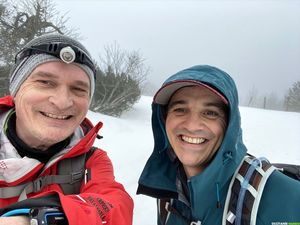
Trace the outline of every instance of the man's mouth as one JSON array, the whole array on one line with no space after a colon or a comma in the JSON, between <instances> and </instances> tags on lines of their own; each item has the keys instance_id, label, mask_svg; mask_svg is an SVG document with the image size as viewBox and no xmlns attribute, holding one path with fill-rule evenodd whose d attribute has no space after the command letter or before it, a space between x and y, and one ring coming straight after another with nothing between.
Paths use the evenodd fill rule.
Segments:
<instances>
[{"instance_id":1,"label":"man's mouth","mask_svg":"<svg viewBox=\"0 0 300 225\"><path fill-rule=\"evenodd\" d=\"M50 113L41 112L41 114L42 114L47 117L54 119L62 120L66 120L72 117L71 115L57 115Z\"/></svg>"},{"instance_id":2,"label":"man's mouth","mask_svg":"<svg viewBox=\"0 0 300 225\"><path fill-rule=\"evenodd\" d=\"M182 135L181 136L181 140L188 143L193 144L201 144L205 142L206 140L205 138L199 137L190 137Z\"/></svg>"}]
</instances>

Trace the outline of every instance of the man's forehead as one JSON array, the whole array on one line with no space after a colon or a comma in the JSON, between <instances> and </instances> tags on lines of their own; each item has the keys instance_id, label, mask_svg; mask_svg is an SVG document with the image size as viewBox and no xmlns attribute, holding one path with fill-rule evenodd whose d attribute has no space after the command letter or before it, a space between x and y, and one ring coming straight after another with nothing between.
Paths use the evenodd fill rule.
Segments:
<instances>
[{"instance_id":1,"label":"man's forehead","mask_svg":"<svg viewBox=\"0 0 300 225\"><path fill-rule=\"evenodd\" d=\"M39 70L38 68L29 76L29 80L40 78L47 79L55 80L59 80L62 76L62 75L56 73L52 73L44 70ZM89 79L81 79L81 77L72 77L72 79L69 79L69 82L77 85L83 86L89 88L90 86L90 84Z\"/></svg>"},{"instance_id":2,"label":"man's forehead","mask_svg":"<svg viewBox=\"0 0 300 225\"><path fill-rule=\"evenodd\" d=\"M192 104L195 104L195 100L199 102L204 106L209 107L216 107L223 110L227 107L227 106L220 97L213 92L208 89L204 87L198 86L187 86L189 87L184 87L176 91L171 97L169 102L167 106L168 109L177 105L186 105L191 103L192 100Z\"/></svg>"},{"instance_id":3,"label":"man's forehead","mask_svg":"<svg viewBox=\"0 0 300 225\"><path fill-rule=\"evenodd\" d=\"M187 101L192 98L191 97L200 95L206 97L208 97L212 99L216 99L216 101L220 100L221 102L222 100L217 94L210 90L204 87L196 85L192 85L190 86L186 86L179 89L170 97L170 102L173 101L175 100L173 99L182 99Z\"/></svg>"}]
</instances>

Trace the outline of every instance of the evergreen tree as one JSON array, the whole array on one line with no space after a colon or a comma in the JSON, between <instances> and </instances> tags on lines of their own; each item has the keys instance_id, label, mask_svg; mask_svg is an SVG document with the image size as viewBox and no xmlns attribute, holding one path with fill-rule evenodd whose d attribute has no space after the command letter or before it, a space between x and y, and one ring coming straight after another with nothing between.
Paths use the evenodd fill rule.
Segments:
<instances>
[{"instance_id":1,"label":"evergreen tree","mask_svg":"<svg viewBox=\"0 0 300 225\"><path fill-rule=\"evenodd\" d=\"M131 108L134 103L140 98L141 92L139 87L138 82L129 76L123 73L119 75L114 74L112 71L108 70L104 72L98 70L97 73L96 87L97 87L95 91L94 98L91 105L91 110L102 113L108 115L119 117L123 112Z\"/></svg>"},{"instance_id":2,"label":"evergreen tree","mask_svg":"<svg viewBox=\"0 0 300 225\"><path fill-rule=\"evenodd\" d=\"M119 117L125 111L131 108L141 96L141 91L143 82L149 70L143 62L144 60L137 51L127 52L120 49L118 45L115 43L112 45L105 47L104 56L100 58L101 64L97 70L96 81L96 88L93 100L90 108L94 111L113 116Z\"/></svg>"}]
</instances>

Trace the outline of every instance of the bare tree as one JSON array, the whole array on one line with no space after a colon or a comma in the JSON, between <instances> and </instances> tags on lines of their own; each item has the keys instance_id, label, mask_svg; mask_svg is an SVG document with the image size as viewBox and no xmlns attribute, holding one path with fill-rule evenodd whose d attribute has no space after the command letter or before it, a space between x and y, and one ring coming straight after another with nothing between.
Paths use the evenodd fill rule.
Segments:
<instances>
[{"instance_id":1,"label":"bare tree","mask_svg":"<svg viewBox=\"0 0 300 225\"><path fill-rule=\"evenodd\" d=\"M68 29L65 25L68 19L65 15L60 16L59 12L56 10L55 5L51 0L21 0L17 1L9 0L0 0L0 77L7 77L6 71L8 71L14 61L14 56L22 47L26 43L35 37L47 33L63 33L74 37L78 36L75 29ZM2 83L1 85L6 85L6 83Z\"/></svg>"},{"instance_id":2,"label":"bare tree","mask_svg":"<svg viewBox=\"0 0 300 225\"><path fill-rule=\"evenodd\" d=\"M245 105L249 107L253 106L252 107L256 105L257 98L258 92L258 91L255 87L254 85L250 91L249 91L245 100Z\"/></svg>"},{"instance_id":3,"label":"bare tree","mask_svg":"<svg viewBox=\"0 0 300 225\"><path fill-rule=\"evenodd\" d=\"M0 55L0 61L5 64L11 64L14 59L14 54L26 43L35 37L47 33L62 33L72 35L70 34L76 35L73 31L68 29L65 25L68 20L65 15L59 17L59 14L51 0L22 0L17 3L11 0L1 0L0 5L0 52L6 53Z\"/></svg>"},{"instance_id":4,"label":"bare tree","mask_svg":"<svg viewBox=\"0 0 300 225\"><path fill-rule=\"evenodd\" d=\"M104 46L104 53L99 56L100 61L99 65L99 69L103 71L110 69L113 74L117 75L125 74L131 77L137 81L140 86L145 81L147 76L149 72L149 68L144 63L145 60L138 51L131 51L129 52L125 50L121 49L117 42L113 42L115 43Z\"/></svg>"}]
</instances>

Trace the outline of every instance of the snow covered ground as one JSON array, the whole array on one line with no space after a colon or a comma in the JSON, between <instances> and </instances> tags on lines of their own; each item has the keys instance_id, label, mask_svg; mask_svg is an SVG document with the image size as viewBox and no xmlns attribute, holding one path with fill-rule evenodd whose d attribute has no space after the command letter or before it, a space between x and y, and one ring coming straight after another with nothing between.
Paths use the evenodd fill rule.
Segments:
<instances>
[{"instance_id":1,"label":"snow covered ground","mask_svg":"<svg viewBox=\"0 0 300 225\"><path fill-rule=\"evenodd\" d=\"M105 138L96 141L96 145L108 152L109 156L113 162L116 179L123 184L134 200L135 204L134 215L134 225L152 225L156 224L156 215L155 200L149 197L135 194L139 176L153 148L153 142L151 126L151 105L152 97L142 96L138 103L130 111L125 113L121 118L116 118L92 112L88 112L88 116L94 124L99 120L105 123L99 133ZM248 148L248 152L257 156L263 156L267 158L272 162L283 162L287 163L300 164L300 113L283 112L251 108L244 107L240 107L244 142Z\"/></svg>"}]
</instances>

